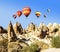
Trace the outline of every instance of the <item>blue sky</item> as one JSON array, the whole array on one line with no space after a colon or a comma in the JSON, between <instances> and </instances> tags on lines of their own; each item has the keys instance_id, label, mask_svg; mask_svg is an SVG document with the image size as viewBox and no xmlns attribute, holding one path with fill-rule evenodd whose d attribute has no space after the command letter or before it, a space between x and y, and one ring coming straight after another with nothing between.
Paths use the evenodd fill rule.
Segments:
<instances>
[{"instance_id":1,"label":"blue sky","mask_svg":"<svg viewBox=\"0 0 60 52\"><path fill-rule=\"evenodd\" d=\"M0 0L0 26L3 26L4 28L7 27L8 23L9 25L10 19L14 25L18 20L19 24L20 22L23 28L28 27L26 26L32 22L38 26L41 22L44 22L45 24L52 23L56 23L54 22L59 23L60 23L60 0ZM11 16L15 13L17 12L15 11L22 10L22 8L26 7L24 6L29 6L31 9L31 13L28 17L27 19L23 14L22 14L20 18L16 18L15 21L14 18ZM37 11L40 11L41 13L40 19L39 17L38 19L35 15L36 10ZM49 14L47 11L48 7L51 11L50 12ZM42 15L47 14L47 18L42 17L44 16Z\"/></svg>"}]
</instances>

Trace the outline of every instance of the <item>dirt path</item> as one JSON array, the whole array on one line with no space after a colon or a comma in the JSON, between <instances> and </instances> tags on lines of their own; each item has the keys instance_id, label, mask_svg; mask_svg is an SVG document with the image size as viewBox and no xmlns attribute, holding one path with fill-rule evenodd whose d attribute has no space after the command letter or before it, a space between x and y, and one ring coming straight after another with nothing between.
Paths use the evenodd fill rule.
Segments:
<instances>
[{"instance_id":1,"label":"dirt path","mask_svg":"<svg viewBox=\"0 0 60 52\"><path fill-rule=\"evenodd\" d=\"M50 49L43 50L40 52L60 52L60 48L48 48Z\"/></svg>"}]
</instances>

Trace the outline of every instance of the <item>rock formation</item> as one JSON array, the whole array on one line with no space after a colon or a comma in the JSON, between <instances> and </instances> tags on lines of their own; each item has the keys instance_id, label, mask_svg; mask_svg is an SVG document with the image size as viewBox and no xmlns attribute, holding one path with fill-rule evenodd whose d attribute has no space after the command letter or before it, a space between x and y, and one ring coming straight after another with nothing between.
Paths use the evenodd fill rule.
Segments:
<instances>
[{"instance_id":1,"label":"rock formation","mask_svg":"<svg viewBox=\"0 0 60 52\"><path fill-rule=\"evenodd\" d=\"M15 33L13 29L13 24L12 26L11 20L9 25L8 26L8 30L7 28L8 33L8 37L9 43L11 41L15 41L17 38Z\"/></svg>"},{"instance_id":2,"label":"rock formation","mask_svg":"<svg viewBox=\"0 0 60 52\"><path fill-rule=\"evenodd\" d=\"M36 28L35 24L32 23L28 25L27 30L29 32L35 31L35 26Z\"/></svg>"},{"instance_id":3,"label":"rock formation","mask_svg":"<svg viewBox=\"0 0 60 52\"><path fill-rule=\"evenodd\" d=\"M15 24L14 25L11 23L11 20L8 26L8 29L7 30L3 28L2 26L0 26L0 40L2 40L3 41L5 39L6 40L6 38L9 40L7 42L9 43L5 45L8 45L9 47L11 48L12 51L13 49L19 48L19 45L18 44L20 44L21 45L22 44L22 45L25 44L25 45L28 44L30 47L31 43L36 42L36 41L39 41L39 42L41 41L49 45L52 45L50 44L51 42L50 39L52 39L52 37L54 37L54 36L60 36L60 24L54 23L54 24L49 23L47 26L44 23L41 23L39 26L37 26L34 24L32 23L28 25L28 27L24 29L22 27L20 23L16 22L16 24ZM40 43L39 45L42 44ZM15 45L13 45L15 43ZM17 45L16 43L18 43ZM13 49L11 47L13 47ZM9 36L7 37L7 36ZM12 46L13 45L13 46ZM43 45L42 45L43 46ZM11 46L11 47L10 47Z\"/></svg>"},{"instance_id":4,"label":"rock formation","mask_svg":"<svg viewBox=\"0 0 60 52\"><path fill-rule=\"evenodd\" d=\"M0 33L7 33L7 30L5 29L1 26L0 27Z\"/></svg>"},{"instance_id":5,"label":"rock formation","mask_svg":"<svg viewBox=\"0 0 60 52\"><path fill-rule=\"evenodd\" d=\"M20 23L16 22L16 24L14 24L13 28L16 35L17 36L23 33L23 29Z\"/></svg>"},{"instance_id":6,"label":"rock formation","mask_svg":"<svg viewBox=\"0 0 60 52\"><path fill-rule=\"evenodd\" d=\"M44 23L41 23L38 28L38 29L40 33L38 36L38 37L43 38L47 37L45 36L48 35L49 31L49 30L47 26L46 27Z\"/></svg>"}]
</instances>

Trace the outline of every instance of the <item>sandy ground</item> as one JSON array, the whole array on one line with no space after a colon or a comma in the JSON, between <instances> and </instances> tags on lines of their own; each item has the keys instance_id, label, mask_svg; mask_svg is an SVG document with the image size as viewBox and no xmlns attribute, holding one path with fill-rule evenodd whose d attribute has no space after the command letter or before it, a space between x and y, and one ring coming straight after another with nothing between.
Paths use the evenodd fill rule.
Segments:
<instances>
[{"instance_id":1,"label":"sandy ground","mask_svg":"<svg viewBox=\"0 0 60 52\"><path fill-rule=\"evenodd\" d=\"M40 52L60 52L60 48L48 48L50 49L43 50Z\"/></svg>"}]
</instances>

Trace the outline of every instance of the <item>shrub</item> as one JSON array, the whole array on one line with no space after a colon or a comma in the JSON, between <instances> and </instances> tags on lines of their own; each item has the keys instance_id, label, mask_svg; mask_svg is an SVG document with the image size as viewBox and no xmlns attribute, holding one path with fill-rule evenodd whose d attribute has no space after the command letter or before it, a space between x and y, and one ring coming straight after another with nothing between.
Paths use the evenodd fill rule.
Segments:
<instances>
[{"instance_id":1,"label":"shrub","mask_svg":"<svg viewBox=\"0 0 60 52\"><path fill-rule=\"evenodd\" d=\"M38 48L39 48L37 44L31 44L31 46L29 48L30 52L37 52Z\"/></svg>"},{"instance_id":2,"label":"shrub","mask_svg":"<svg viewBox=\"0 0 60 52\"><path fill-rule=\"evenodd\" d=\"M53 37L52 40L52 47L59 48L60 48L60 36L55 36L57 37Z\"/></svg>"},{"instance_id":3,"label":"shrub","mask_svg":"<svg viewBox=\"0 0 60 52\"><path fill-rule=\"evenodd\" d=\"M20 51L23 52L35 52L40 51L38 45L36 44L31 44L30 46L26 47L25 47Z\"/></svg>"}]
</instances>

